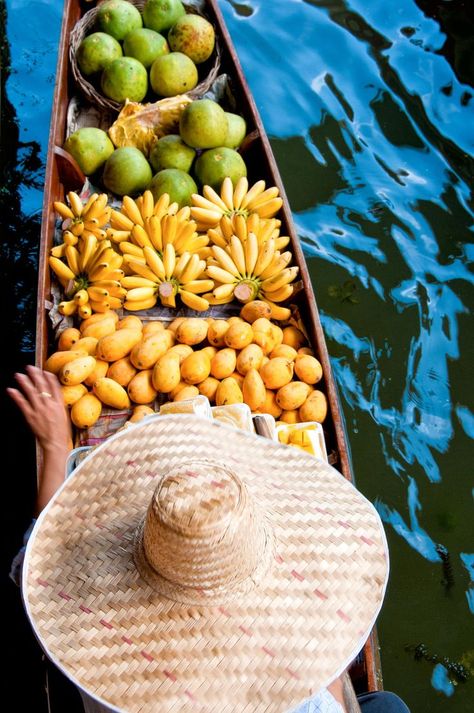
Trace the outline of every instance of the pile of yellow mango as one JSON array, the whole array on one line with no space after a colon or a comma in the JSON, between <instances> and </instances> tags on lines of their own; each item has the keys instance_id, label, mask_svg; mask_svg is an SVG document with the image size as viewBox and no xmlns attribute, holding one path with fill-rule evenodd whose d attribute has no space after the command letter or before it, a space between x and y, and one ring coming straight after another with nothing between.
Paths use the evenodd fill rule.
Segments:
<instances>
[{"instance_id":1,"label":"pile of yellow mango","mask_svg":"<svg viewBox=\"0 0 474 713\"><path fill-rule=\"evenodd\" d=\"M267 413L286 424L310 421L323 422L327 411L326 397L316 386L323 376L321 365L310 349L303 333L294 326L279 327L268 318L270 310L268 304L257 300L243 306L239 315L225 319L179 317L168 323L141 320L137 315L129 315L120 320L115 310L95 314L82 321L79 328L68 327L60 335L57 351L48 358L44 368L58 376L66 405L70 407L71 420L77 428L91 427L100 417L103 405L122 410L138 405L149 407L137 409L136 417L152 412L155 402L187 400L201 394L218 406L237 403L247 403L253 413Z\"/></svg>"}]
</instances>

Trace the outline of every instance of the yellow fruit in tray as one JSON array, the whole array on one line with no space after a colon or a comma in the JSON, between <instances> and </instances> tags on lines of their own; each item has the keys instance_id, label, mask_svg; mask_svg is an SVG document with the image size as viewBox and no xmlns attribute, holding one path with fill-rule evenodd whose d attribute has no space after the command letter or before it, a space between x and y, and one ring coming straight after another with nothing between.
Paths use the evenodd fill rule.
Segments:
<instances>
[{"instance_id":1,"label":"yellow fruit in tray","mask_svg":"<svg viewBox=\"0 0 474 713\"><path fill-rule=\"evenodd\" d=\"M85 379L83 383L92 388L96 380L107 375L109 364L108 362L96 359L96 364L94 369L89 376Z\"/></svg>"},{"instance_id":2,"label":"yellow fruit in tray","mask_svg":"<svg viewBox=\"0 0 474 713\"><path fill-rule=\"evenodd\" d=\"M235 349L229 348L219 349L217 354L212 358L210 366L210 372L212 376L220 380L227 378L235 371L237 358Z\"/></svg>"},{"instance_id":3,"label":"yellow fruit in tray","mask_svg":"<svg viewBox=\"0 0 474 713\"><path fill-rule=\"evenodd\" d=\"M111 317L107 317L103 319L87 325L82 330L82 337L85 338L92 337L98 339L113 333L116 331L116 325L115 320Z\"/></svg>"},{"instance_id":4,"label":"yellow fruit in tray","mask_svg":"<svg viewBox=\"0 0 474 713\"><path fill-rule=\"evenodd\" d=\"M83 336L88 336L84 334L85 330L92 325L101 322L106 319L111 318L116 326L117 322L118 324L119 318L118 313L113 310L107 310L106 312L94 314L88 318L82 321L79 328Z\"/></svg>"},{"instance_id":5,"label":"yellow fruit in tray","mask_svg":"<svg viewBox=\"0 0 474 713\"><path fill-rule=\"evenodd\" d=\"M315 384L321 380L323 373L321 364L314 356L308 355L301 355L297 354L295 361L295 372L299 379L308 384Z\"/></svg>"},{"instance_id":6,"label":"yellow fruit in tray","mask_svg":"<svg viewBox=\"0 0 474 713\"><path fill-rule=\"evenodd\" d=\"M270 319L271 313L271 309L269 305L265 302L260 300L254 300L249 302L243 306L240 312L240 316L246 321L252 324L258 319L263 317L264 318Z\"/></svg>"},{"instance_id":7,"label":"yellow fruit in tray","mask_svg":"<svg viewBox=\"0 0 474 713\"><path fill-rule=\"evenodd\" d=\"M297 355L297 351L292 347L288 345L284 344L280 344L274 348L270 354L270 358L282 357L290 361L294 361Z\"/></svg>"},{"instance_id":8,"label":"yellow fruit in tray","mask_svg":"<svg viewBox=\"0 0 474 713\"><path fill-rule=\"evenodd\" d=\"M180 392L182 389L188 386L184 381L180 380L174 389L170 392L169 393L169 398L173 401L174 401L176 397Z\"/></svg>"},{"instance_id":9,"label":"yellow fruit in tray","mask_svg":"<svg viewBox=\"0 0 474 713\"><path fill-rule=\"evenodd\" d=\"M246 372L243 382L242 390L244 402L250 407L251 411L255 411L264 405L266 398L266 390L265 385L257 369L251 368Z\"/></svg>"},{"instance_id":10,"label":"yellow fruit in tray","mask_svg":"<svg viewBox=\"0 0 474 713\"><path fill-rule=\"evenodd\" d=\"M163 330L147 337L136 344L133 348L130 355L130 359L133 365L139 369L148 369L154 367L159 358L166 353L170 346L170 338L171 332L167 332Z\"/></svg>"},{"instance_id":11,"label":"yellow fruit in tray","mask_svg":"<svg viewBox=\"0 0 474 713\"><path fill-rule=\"evenodd\" d=\"M153 369L146 369L148 370L139 371L132 379L128 385L127 389L130 399L134 402L140 404L148 404L154 401L157 395L157 392L153 385L152 377L153 373Z\"/></svg>"},{"instance_id":12,"label":"yellow fruit in tray","mask_svg":"<svg viewBox=\"0 0 474 713\"><path fill-rule=\"evenodd\" d=\"M130 407L130 400L124 388L111 378L105 377L101 377L96 380L93 386L93 392L103 403L110 407L122 410Z\"/></svg>"},{"instance_id":13,"label":"yellow fruit in tray","mask_svg":"<svg viewBox=\"0 0 474 713\"><path fill-rule=\"evenodd\" d=\"M75 328L71 327L67 328L61 332L58 342L58 351L65 351L71 349L76 342L78 342L81 337L80 331Z\"/></svg>"},{"instance_id":14,"label":"yellow fruit in tray","mask_svg":"<svg viewBox=\"0 0 474 713\"><path fill-rule=\"evenodd\" d=\"M291 381L291 382L283 386L277 391L276 398L277 404L286 411L298 409L305 401L309 393L309 386L303 382L299 381Z\"/></svg>"},{"instance_id":15,"label":"yellow fruit in tray","mask_svg":"<svg viewBox=\"0 0 474 713\"><path fill-rule=\"evenodd\" d=\"M155 413L154 409L146 405L139 405L134 408L131 416L128 422L135 423L140 421L144 418Z\"/></svg>"},{"instance_id":16,"label":"yellow fruit in tray","mask_svg":"<svg viewBox=\"0 0 474 713\"><path fill-rule=\"evenodd\" d=\"M95 356L97 346L98 342L98 338L90 336L86 336L88 337L82 337L76 344L74 349L79 350L86 352L89 356Z\"/></svg>"},{"instance_id":17,"label":"yellow fruit in tray","mask_svg":"<svg viewBox=\"0 0 474 713\"><path fill-rule=\"evenodd\" d=\"M57 374L64 365L82 356L87 356L87 353L83 350L68 350L64 351L57 351L50 356L45 363L45 370L52 373Z\"/></svg>"},{"instance_id":18,"label":"yellow fruit in tray","mask_svg":"<svg viewBox=\"0 0 474 713\"><path fill-rule=\"evenodd\" d=\"M261 375L266 387L270 389L278 389L290 382L293 376L293 362L290 361L282 357L276 357L278 358L270 359L260 370L260 375Z\"/></svg>"},{"instance_id":19,"label":"yellow fruit in tray","mask_svg":"<svg viewBox=\"0 0 474 713\"><path fill-rule=\"evenodd\" d=\"M83 429L88 428L94 425L100 417L102 410L102 403L93 393L87 393L72 405L70 416L73 423L77 428Z\"/></svg>"},{"instance_id":20,"label":"yellow fruit in tray","mask_svg":"<svg viewBox=\"0 0 474 713\"><path fill-rule=\"evenodd\" d=\"M128 355L136 344L141 340L142 336L139 330L133 329L121 329L109 335L102 337L99 341L96 352L97 358L107 361L112 362L116 361Z\"/></svg>"},{"instance_id":21,"label":"yellow fruit in tray","mask_svg":"<svg viewBox=\"0 0 474 713\"><path fill-rule=\"evenodd\" d=\"M198 344L206 339L208 331L208 323L206 320L199 318L187 318L179 325L176 331L176 338L178 342L193 346L194 345Z\"/></svg>"},{"instance_id":22,"label":"yellow fruit in tray","mask_svg":"<svg viewBox=\"0 0 474 713\"><path fill-rule=\"evenodd\" d=\"M79 400L83 396L87 393L87 387L83 384L77 384L79 385L69 386L61 385L61 390L63 397L64 402L66 406L71 406Z\"/></svg>"},{"instance_id":23,"label":"yellow fruit in tray","mask_svg":"<svg viewBox=\"0 0 474 713\"><path fill-rule=\"evenodd\" d=\"M160 357L156 363L153 370L152 379L153 386L158 392L165 393L171 392L179 383L181 379L180 364L180 354L176 351L170 350ZM179 346L187 346L185 345L176 345Z\"/></svg>"},{"instance_id":24,"label":"yellow fruit in tray","mask_svg":"<svg viewBox=\"0 0 474 713\"><path fill-rule=\"evenodd\" d=\"M293 347L293 348L297 350L301 347L306 344L306 339L303 333L297 328L293 326L288 326L283 329L283 343Z\"/></svg>"},{"instance_id":25,"label":"yellow fruit in tray","mask_svg":"<svg viewBox=\"0 0 474 713\"><path fill-rule=\"evenodd\" d=\"M294 410L282 410L282 411L279 417L280 421L290 424L294 424L299 423L300 419L298 409Z\"/></svg>"},{"instance_id":26,"label":"yellow fruit in tray","mask_svg":"<svg viewBox=\"0 0 474 713\"><path fill-rule=\"evenodd\" d=\"M272 328L272 324L267 318L261 317L263 318L257 318L252 324L252 330L254 334L253 341L260 346L265 354L270 353L275 346L274 334Z\"/></svg>"},{"instance_id":27,"label":"yellow fruit in tray","mask_svg":"<svg viewBox=\"0 0 474 713\"><path fill-rule=\"evenodd\" d=\"M254 338L254 334L252 328L252 326L245 322L234 322L229 327L225 335L224 339L227 346L236 349L242 349L251 344Z\"/></svg>"},{"instance_id":28,"label":"yellow fruit in tray","mask_svg":"<svg viewBox=\"0 0 474 713\"><path fill-rule=\"evenodd\" d=\"M198 384L199 393L207 397L212 404L215 400L215 396L219 384L219 380L212 376L208 376L205 380Z\"/></svg>"},{"instance_id":29,"label":"yellow fruit in tray","mask_svg":"<svg viewBox=\"0 0 474 713\"><path fill-rule=\"evenodd\" d=\"M258 370L261 366L264 355L260 346L256 344L249 344L240 351L237 358L236 367L238 372L244 376L252 368Z\"/></svg>"},{"instance_id":30,"label":"yellow fruit in tray","mask_svg":"<svg viewBox=\"0 0 474 713\"><path fill-rule=\"evenodd\" d=\"M110 364L109 365L106 376L112 379L122 386L127 387L132 378L137 374L137 370L131 362L128 356L120 359Z\"/></svg>"},{"instance_id":31,"label":"yellow fruit in tray","mask_svg":"<svg viewBox=\"0 0 474 713\"><path fill-rule=\"evenodd\" d=\"M59 378L62 384L67 385L76 385L83 382L91 374L95 367L96 361L94 357L90 356L82 356L69 362L62 367L59 372Z\"/></svg>"},{"instance_id":32,"label":"yellow fruit in tray","mask_svg":"<svg viewBox=\"0 0 474 713\"><path fill-rule=\"evenodd\" d=\"M179 364L181 364L189 355L193 353L192 347L186 344L176 344L170 348L167 353L169 354L173 353L178 355L179 359Z\"/></svg>"},{"instance_id":33,"label":"yellow fruit in tray","mask_svg":"<svg viewBox=\"0 0 474 713\"><path fill-rule=\"evenodd\" d=\"M180 324L188 318L185 317L177 317L169 324L167 328L175 333L176 333L177 330Z\"/></svg>"},{"instance_id":34,"label":"yellow fruit in tray","mask_svg":"<svg viewBox=\"0 0 474 713\"><path fill-rule=\"evenodd\" d=\"M228 404L243 403L243 394L236 380L231 377L223 379L217 388L215 397L216 405L220 406Z\"/></svg>"},{"instance_id":35,"label":"yellow fruit in tray","mask_svg":"<svg viewBox=\"0 0 474 713\"><path fill-rule=\"evenodd\" d=\"M227 320L219 319L221 320L213 320L209 325L207 337L210 344L217 347L225 347L225 335L230 326Z\"/></svg>"},{"instance_id":36,"label":"yellow fruit in tray","mask_svg":"<svg viewBox=\"0 0 474 713\"><path fill-rule=\"evenodd\" d=\"M244 378L244 375L240 374L238 371L234 371L230 376L231 377L235 380L241 390L242 390Z\"/></svg>"},{"instance_id":37,"label":"yellow fruit in tray","mask_svg":"<svg viewBox=\"0 0 474 713\"><path fill-rule=\"evenodd\" d=\"M299 413L300 421L304 422L307 421L315 421L321 423L325 420L327 413L327 400L325 394L318 390L313 390L299 409Z\"/></svg>"},{"instance_id":38,"label":"yellow fruit in tray","mask_svg":"<svg viewBox=\"0 0 474 713\"><path fill-rule=\"evenodd\" d=\"M149 321L144 324L143 329L143 337L145 338L152 335L165 330L165 326L162 322L158 321Z\"/></svg>"},{"instance_id":39,"label":"yellow fruit in tray","mask_svg":"<svg viewBox=\"0 0 474 713\"><path fill-rule=\"evenodd\" d=\"M135 315L128 315L120 320L117 324L116 327L117 330L126 328L142 330L145 328L140 318Z\"/></svg>"},{"instance_id":40,"label":"yellow fruit in tray","mask_svg":"<svg viewBox=\"0 0 474 713\"><path fill-rule=\"evenodd\" d=\"M205 379L210 375L211 367L211 361L207 355L201 351L197 351L186 358L182 363L180 369L181 373L181 377L186 383L194 385L199 383Z\"/></svg>"},{"instance_id":41,"label":"yellow fruit in tray","mask_svg":"<svg viewBox=\"0 0 474 713\"><path fill-rule=\"evenodd\" d=\"M275 392L270 389L266 389L266 396L264 404L256 411L262 413L267 413L271 415L276 419L279 417L282 412L281 407L277 404L276 400L276 396Z\"/></svg>"},{"instance_id":42,"label":"yellow fruit in tray","mask_svg":"<svg viewBox=\"0 0 474 713\"><path fill-rule=\"evenodd\" d=\"M212 346L208 346L201 349L200 352L206 354L210 360L217 354L218 350L216 347Z\"/></svg>"},{"instance_id":43,"label":"yellow fruit in tray","mask_svg":"<svg viewBox=\"0 0 474 713\"><path fill-rule=\"evenodd\" d=\"M193 385L187 385L180 390L173 400L175 401L183 401L191 399L199 395L199 391L197 387Z\"/></svg>"}]
</instances>

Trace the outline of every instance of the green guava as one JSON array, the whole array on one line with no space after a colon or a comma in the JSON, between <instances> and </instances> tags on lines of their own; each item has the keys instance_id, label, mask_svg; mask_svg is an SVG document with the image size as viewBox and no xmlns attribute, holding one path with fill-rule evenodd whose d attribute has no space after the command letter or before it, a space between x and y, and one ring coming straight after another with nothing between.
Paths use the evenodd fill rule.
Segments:
<instances>
[{"instance_id":1,"label":"green guava","mask_svg":"<svg viewBox=\"0 0 474 713\"><path fill-rule=\"evenodd\" d=\"M159 171L169 168L174 168L189 173L195 157L196 151L184 143L179 135L168 134L159 139L154 145L149 156L149 160L154 171Z\"/></svg>"},{"instance_id":2,"label":"green guava","mask_svg":"<svg viewBox=\"0 0 474 713\"><path fill-rule=\"evenodd\" d=\"M101 87L105 96L122 104L127 98L131 101L141 102L147 93L148 85L148 78L146 69L141 62L131 57L122 57L111 62L103 71L101 79Z\"/></svg>"},{"instance_id":3,"label":"green guava","mask_svg":"<svg viewBox=\"0 0 474 713\"><path fill-rule=\"evenodd\" d=\"M192 194L197 192L197 185L191 176L187 173L181 170L173 168L169 168L160 171L154 176L148 188L153 194L155 202L166 192L170 197L170 202L177 202L180 208L184 206L191 205L191 198Z\"/></svg>"},{"instance_id":4,"label":"green guava","mask_svg":"<svg viewBox=\"0 0 474 713\"><path fill-rule=\"evenodd\" d=\"M76 55L76 59L79 67L83 75L87 76L103 70L112 61L122 56L122 49L118 41L110 35L102 32L97 32L85 37L78 48Z\"/></svg>"},{"instance_id":5,"label":"green guava","mask_svg":"<svg viewBox=\"0 0 474 713\"><path fill-rule=\"evenodd\" d=\"M64 149L70 153L77 162L85 175L89 176L99 169L111 155L114 151L115 147L105 131L98 128L88 127L84 127L79 129L69 136L64 145Z\"/></svg>"},{"instance_id":6,"label":"green guava","mask_svg":"<svg viewBox=\"0 0 474 713\"><path fill-rule=\"evenodd\" d=\"M145 27L161 32L169 30L186 11L180 0L147 0L143 10L143 19Z\"/></svg>"},{"instance_id":7,"label":"green guava","mask_svg":"<svg viewBox=\"0 0 474 713\"><path fill-rule=\"evenodd\" d=\"M142 27L142 19L139 10L132 4L124 0L105 0L107 1L98 6L97 19L97 24L100 30L112 36L117 40L123 40L128 33L134 29Z\"/></svg>"},{"instance_id":8,"label":"green guava","mask_svg":"<svg viewBox=\"0 0 474 713\"><path fill-rule=\"evenodd\" d=\"M209 99L203 99L194 101L186 106L181 115L179 129L181 137L185 143L194 148L205 149L222 146L225 140L227 133L227 120L225 112L219 104Z\"/></svg>"},{"instance_id":9,"label":"green guava","mask_svg":"<svg viewBox=\"0 0 474 713\"><path fill-rule=\"evenodd\" d=\"M150 81L153 91L157 94L164 97L170 97L185 93L193 89L198 84L198 72L196 66L192 60L184 54L179 52L171 52L171 53L157 57L153 63L150 70Z\"/></svg>"},{"instance_id":10,"label":"green guava","mask_svg":"<svg viewBox=\"0 0 474 713\"><path fill-rule=\"evenodd\" d=\"M142 63L146 68L150 67L155 59L161 55L169 53L169 47L165 38L160 34L152 30L145 28L138 28L128 33L124 40L123 47L125 55L136 59Z\"/></svg>"},{"instance_id":11,"label":"green guava","mask_svg":"<svg viewBox=\"0 0 474 713\"><path fill-rule=\"evenodd\" d=\"M110 191L120 196L127 195L133 196L143 192L148 187L152 177L152 171L148 162L140 150L134 147L122 147L115 150L105 163L102 179L105 187Z\"/></svg>"},{"instance_id":12,"label":"green guava","mask_svg":"<svg viewBox=\"0 0 474 713\"><path fill-rule=\"evenodd\" d=\"M226 112L226 116L228 125L227 135L223 143L223 145L229 148L235 149L239 147L246 135L246 123L242 116L230 112Z\"/></svg>"},{"instance_id":13,"label":"green guava","mask_svg":"<svg viewBox=\"0 0 474 713\"><path fill-rule=\"evenodd\" d=\"M219 192L224 178L228 176L230 177L234 186L240 178L247 175L247 171L245 163L241 156L235 150L222 146L205 151L201 154L197 160L195 166L195 173L201 185L209 185L215 190Z\"/></svg>"},{"instance_id":14,"label":"green guava","mask_svg":"<svg viewBox=\"0 0 474 713\"><path fill-rule=\"evenodd\" d=\"M172 50L181 52L187 55L197 64L204 62L210 57L214 49L215 41L215 33L212 24L202 17L195 14L186 14L179 19L170 30L168 34L168 41Z\"/></svg>"}]
</instances>

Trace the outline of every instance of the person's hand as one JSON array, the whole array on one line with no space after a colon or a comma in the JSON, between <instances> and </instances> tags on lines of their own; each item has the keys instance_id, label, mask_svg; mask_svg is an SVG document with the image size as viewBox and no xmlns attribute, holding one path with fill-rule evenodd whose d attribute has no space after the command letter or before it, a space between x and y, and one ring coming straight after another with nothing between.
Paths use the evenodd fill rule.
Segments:
<instances>
[{"instance_id":1,"label":"person's hand","mask_svg":"<svg viewBox=\"0 0 474 713\"><path fill-rule=\"evenodd\" d=\"M59 383L55 375L32 366L26 366L26 374L15 373L15 378L21 389L8 388L7 392L20 409L33 433L44 451L62 449L67 449L71 446L70 441L70 429L68 417Z\"/></svg>"}]
</instances>

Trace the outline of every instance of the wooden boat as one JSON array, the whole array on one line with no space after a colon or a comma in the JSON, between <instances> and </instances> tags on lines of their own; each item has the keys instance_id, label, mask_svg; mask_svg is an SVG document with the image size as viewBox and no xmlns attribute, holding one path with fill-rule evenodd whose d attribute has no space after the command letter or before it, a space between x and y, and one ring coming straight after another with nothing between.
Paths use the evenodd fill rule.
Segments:
<instances>
[{"instance_id":1,"label":"wooden boat","mask_svg":"<svg viewBox=\"0 0 474 713\"><path fill-rule=\"evenodd\" d=\"M278 216L282 222L281 234L289 235L295 264L299 266L302 288L291 300L297 307L315 353L323 366L324 378L322 389L326 392L329 408L324 427L325 440L331 463L349 480L353 480L342 415L327 349L310 278L276 163L270 145L216 0L207 0L206 15L215 26L221 49L221 71L228 74L239 111L245 118L250 131L241 149L248 169L250 182L263 178L267 185L277 186L283 199L283 206ZM75 161L61 148L66 138L67 114L70 101L78 91L71 75L68 57L69 37L74 26L90 6L82 6L79 0L65 0L50 131L48 155L45 183L38 281L38 306L36 332L36 366L42 366L52 349L52 339L47 308L51 287L51 278L48 262L49 251L52 246L56 218L52 202L64 199L67 191L80 189L84 181L84 176ZM381 670L376 632L374 628L363 650L350 670L356 692L379 690L382 686ZM38 454L38 469L42 465Z\"/></svg>"}]
</instances>

